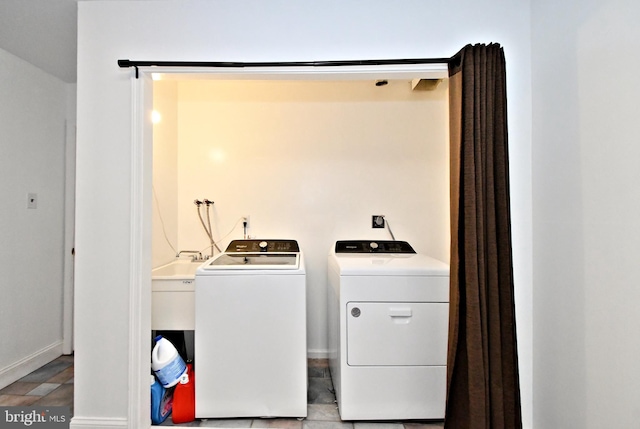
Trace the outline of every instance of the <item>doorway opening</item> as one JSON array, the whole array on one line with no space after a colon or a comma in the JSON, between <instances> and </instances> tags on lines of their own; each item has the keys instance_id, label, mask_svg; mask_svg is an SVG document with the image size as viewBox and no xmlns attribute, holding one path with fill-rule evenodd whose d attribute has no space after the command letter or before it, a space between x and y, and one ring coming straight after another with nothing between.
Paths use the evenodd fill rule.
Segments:
<instances>
[{"instance_id":1,"label":"doorway opening","mask_svg":"<svg viewBox=\"0 0 640 429\"><path fill-rule=\"evenodd\" d=\"M375 133L362 135L352 146L344 142L357 140L353 136L341 141L340 124L332 123L324 127L335 131L331 138L324 137L325 145L312 139L318 134L309 121L303 126L296 120L301 136L293 143L272 130L278 109L261 125L239 121L234 127L243 137L243 144L232 144L228 131L215 127L198 133L212 138L199 137L186 125L196 120L197 104L208 103L208 113L219 112L214 105L233 101L229 99L203 99L199 83L219 97L225 87L244 88L246 97L253 93L253 102L265 104L264 94L270 92L275 98L284 96L274 85L298 86L302 83L319 88L324 84L337 88L344 84L369 86L372 91L389 91L402 83L410 86L413 79L445 79L448 66L428 64L420 70L415 67L375 67L357 70L303 69L296 70L206 71L187 73L182 70L141 69L139 79L134 79L134 165L134 211L133 240L139 237L140 245L136 249L131 295L131 353L130 383L140 388L130 390L130 419L145 422L148 417L143 411L148 409L148 374L150 350L149 333L151 329L151 268L159 263L154 250L159 240L149 225L153 215L153 195L155 163L154 130L150 117L160 87L180 86L192 98L181 102L181 125L176 132L177 142L191 140L193 146L181 148L182 154L177 156L179 163L190 164L200 161L198 168L175 170L183 185L170 200L159 195L160 206L166 206L168 200L175 201L175 248L195 250L209 246L197 219L192 200L207 198L215 202L213 220L218 237L243 233L233 226L237 217L250 216L252 235L296 233L294 225L328 225L329 237L345 238L352 231L357 219L349 219L350 214L360 209L351 199L365 187L362 182L343 194L344 201L334 199L321 178L339 172L328 188L350 186L349 175L366 176L363 180L372 185L367 197L372 209L385 208L402 181L411 178L410 169L392 185L384 167L398 158L397 162L410 162L415 153L401 155L405 137L377 143ZM308 307L310 318L321 319L316 301L323 302L320 273L309 298L314 304ZM300 244L307 244L309 256L319 261L325 257L326 245L312 246L317 237L312 234L303 238ZM400 198L406 201L402 211L418 213L421 207L412 207L409 201L416 198L409 185ZM387 119L398 127L398 133L414 120L405 115L391 114ZM274 201L260 186L284 189L285 199ZM361 234L369 234L369 221L373 212L365 206ZM365 117L373 115L373 108L363 102L359 105ZM277 124L281 130L292 129L292 123L285 118ZM233 173L240 174L245 166L252 172L241 180ZM321 356L324 351L320 345L309 351ZM396 235L403 230L399 223L393 224ZM448 136L441 137L445 145L443 152L447 153ZM234 100L246 107L251 100ZM315 332L318 342L323 342L322 334ZM394 218L388 211L385 216L393 223ZM375 85L385 79L389 85ZM321 102L315 101L314 107L321 108ZM274 163L280 173L273 174ZM222 144L212 144L214 130L215 140ZM160 112L163 122L169 118ZM197 153L208 145L210 150ZM443 128L449 128L445 117ZM255 98L257 88L262 95ZM338 92L332 101L341 98ZM305 174L305 181L296 180ZM173 251L164 255L174 257ZM284 210L279 210L287 200ZM419 181L431 180L423 177Z\"/></svg>"}]
</instances>

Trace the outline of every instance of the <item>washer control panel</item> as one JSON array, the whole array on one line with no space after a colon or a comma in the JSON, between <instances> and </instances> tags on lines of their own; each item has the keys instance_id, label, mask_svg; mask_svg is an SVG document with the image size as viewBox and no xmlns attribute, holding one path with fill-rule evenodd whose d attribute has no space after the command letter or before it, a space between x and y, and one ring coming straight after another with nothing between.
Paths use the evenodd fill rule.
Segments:
<instances>
[{"instance_id":1,"label":"washer control panel","mask_svg":"<svg viewBox=\"0 0 640 429\"><path fill-rule=\"evenodd\" d=\"M416 254L415 250L407 242L403 241L368 240L354 240L350 241L337 241L335 247L335 253L407 253Z\"/></svg>"},{"instance_id":2,"label":"washer control panel","mask_svg":"<svg viewBox=\"0 0 640 429\"><path fill-rule=\"evenodd\" d=\"M268 239L248 239L246 240L233 240L228 246L225 251L225 253L258 253L281 252L299 252L299 247L296 240Z\"/></svg>"}]
</instances>

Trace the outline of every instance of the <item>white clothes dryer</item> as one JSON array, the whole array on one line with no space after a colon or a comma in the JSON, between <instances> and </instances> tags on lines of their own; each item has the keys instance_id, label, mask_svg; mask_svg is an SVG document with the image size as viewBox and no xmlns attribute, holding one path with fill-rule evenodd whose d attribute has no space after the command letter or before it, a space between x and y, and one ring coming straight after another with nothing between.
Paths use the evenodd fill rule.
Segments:
<instances>
[{"instance_id":1,"label":"white clothes dryer","mask_svg":"<svg viewBox=\"0 0 640 429\"><path fill-rule=\"evenodd\" d=\"M303 255L296 240L234 240L226 250L198 268L195 278L195 369L197 376L195 387L195 413L198 418L261 417L305 417L307 413L306 276Z\"/></svg>"},{"instance_id":2,"label":"white clothes dryer","mask_svg":"<svg viewBox=\"0 0 640 429\"><path fill-rule=\"evenodd\" d=\"M338 241L328 256L329 306L329 363L341 419L351 420L443 419L445 410L449 298L449 265L425 255L417 254L406 241Z\"/></svg>"}]
</instances>

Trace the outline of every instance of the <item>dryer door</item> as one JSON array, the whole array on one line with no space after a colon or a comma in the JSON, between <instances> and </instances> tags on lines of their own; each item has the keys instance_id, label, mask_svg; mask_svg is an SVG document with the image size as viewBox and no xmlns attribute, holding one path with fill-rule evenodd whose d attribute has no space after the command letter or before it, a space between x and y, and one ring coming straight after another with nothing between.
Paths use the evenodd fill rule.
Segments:
<instances>
[{"instance_id":1,"label":"dryer door","mask_svg":"<svg viewBox=\"0 0 640 429\"><path fill-rule=\"evenodd\" d=\"M349 302L347 306L347 363L351 366L419 366L446 365L448 330L448 303L380 302Z\"/></svg>"}]
</instances>

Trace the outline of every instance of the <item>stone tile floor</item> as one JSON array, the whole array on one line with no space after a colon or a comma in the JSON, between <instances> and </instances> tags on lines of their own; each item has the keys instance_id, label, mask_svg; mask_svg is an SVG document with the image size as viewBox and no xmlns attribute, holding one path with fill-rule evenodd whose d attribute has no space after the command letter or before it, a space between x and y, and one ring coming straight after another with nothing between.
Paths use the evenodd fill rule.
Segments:
<instances>
[{"instance_id":1,"label":"stone tile floor","mask_svg":"<svg viewBox=\"0 0 640 429\"><path fill-rule=\"evenodd\" d=\"M203 419L188 423L174 425L169 417L161 426L237 428L286 429L432 429L443 428L442 421L393 421L375 422L341 421L335 400L328 366L326 359L310 359L308 369L309 378L308 401L308 414L305 419L285 418L263 419ZM69 406L73 415L73 385L74 375L73 356L62 356L3 389L0 392L0 406Z\"/></svg>"},{"instance_id":2,"label":"stone tile floor","mask_svg":"<svg viewBox=\"0 0 640 429\"><path fill-rule=\"evenodd\" d=\"M0 406L69 406L73 415L74 365L73 356L63 355L53 361L6 387L0 390Z\"/></svg>"}]
</instances>

